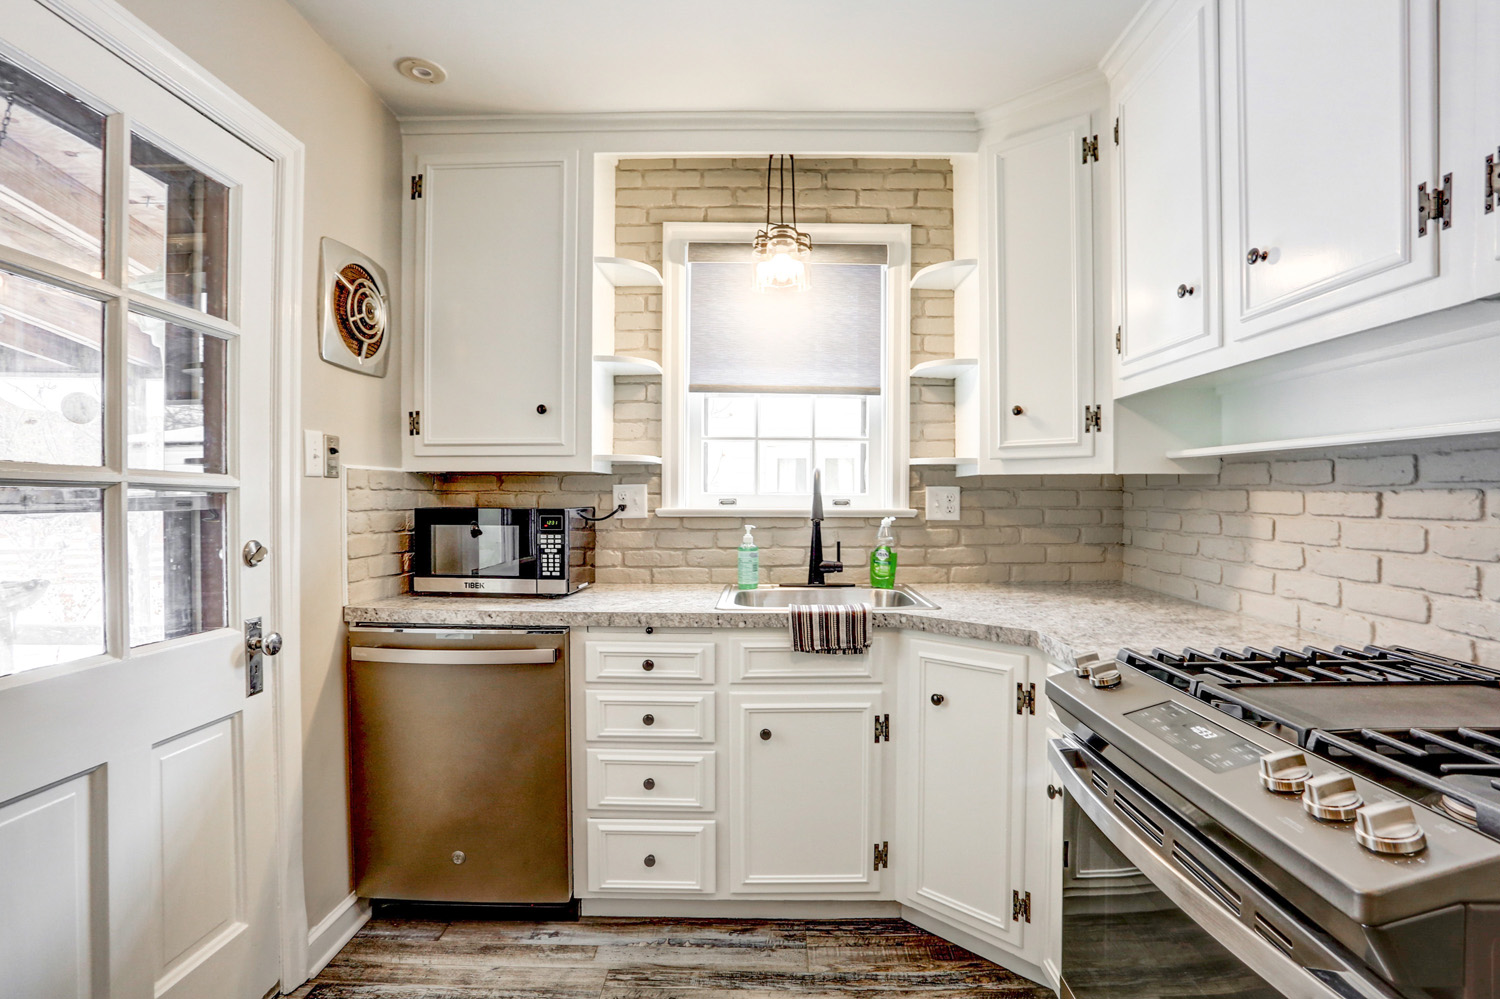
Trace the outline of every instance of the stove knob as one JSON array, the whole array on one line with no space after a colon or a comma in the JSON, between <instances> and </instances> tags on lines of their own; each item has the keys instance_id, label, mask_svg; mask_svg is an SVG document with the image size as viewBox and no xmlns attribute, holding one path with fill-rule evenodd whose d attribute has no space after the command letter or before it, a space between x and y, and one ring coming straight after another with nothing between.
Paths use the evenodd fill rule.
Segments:
<instances>
[{"instance_id":1,"label":"stove knob","mask_svg":"<svg viewBox=\"0 0 1500 999\"><path fill-rule=\"evenodd\" d=\"M1259 765L1261 783L1269 790L1280 793L1302 793L1311 774L1304 754L1297 750L1286 750L1261 757Z\"/></svg>"},{"instance_id":2,"label":"stove knob","mask_svg":"<svg viewBox=\"0 0 1500 999\"><path fill-rule=\"evenodd\" d=\"M1330 773L1311 778L1306 781L1302 804L1309 814L1321 821L1350 821L1363 804L1363 800L1351 776L1340 773Z\"/></svg>"},{"instance_id":3,"label":"stove knob","mask_svg":"<svg viewBox=\"0 0 1500 999\"><path fill-rule=\"evenodd\" d=\"M1426 848L1425 833L1417 822L1411 804L1404 802L1386 802L1359 808L1355 814L1355 835L1360 845L1372 852L1393 855L1409 855L1418 853Z\"/></svg>"},{"instance_id":4,"label":"stove knob","mask_svg":"<svg viewBox=\"0 0 1500 999\"><path fill-rule=\"evenodd\" d=\"M1100 661L1089 666L1089 681L1092 687L1105 689L1117 687L1121 684L1122 678L1119 670L1113 661Z\"/></svg>"},{"instance_id":5,"label":"stove knob","mask_svg":"<svg viewBox=\"0 0 1500 999\"><path fill-rule=\"evenodd\" d=\"M1084 653L1076 657L1075 662L1075 675L1080 678L1087 678L1090 673L1091 665L1097 662L1099 658L1097 653Z\"/></svg>"}]
</instances>

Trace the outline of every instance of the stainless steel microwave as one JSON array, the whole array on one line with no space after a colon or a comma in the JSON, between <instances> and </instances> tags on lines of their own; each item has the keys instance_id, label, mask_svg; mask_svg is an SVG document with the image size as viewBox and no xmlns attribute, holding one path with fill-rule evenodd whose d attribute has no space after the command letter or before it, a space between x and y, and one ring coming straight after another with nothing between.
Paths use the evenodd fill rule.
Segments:
<instances>
[{"instance_id":1,"label":"stainless steel microwave","mask_svg":"<svg viewBox=\"0 0 1500 999\"><path fill-rule=\"evenodd\" d=\"M594 507L550 509L512 508L437 508L416 510L413 549L413 591L419 593L564 596L585 587L594 581L595 530L592 521Z\"/></svg>"}]
</instances>

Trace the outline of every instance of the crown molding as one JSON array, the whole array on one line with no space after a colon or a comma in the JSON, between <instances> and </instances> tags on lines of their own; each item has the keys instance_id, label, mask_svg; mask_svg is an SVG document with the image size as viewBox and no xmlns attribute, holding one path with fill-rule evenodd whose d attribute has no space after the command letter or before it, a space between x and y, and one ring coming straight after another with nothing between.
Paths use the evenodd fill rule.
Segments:
<instances>
[{"instance_id":1,"label":"crown molding","mask_svg":"<svg viewBox=\"0 0 1500 999\"><path fill-rule=\"evenodd\" d=\"M981 130L989 128L1024 111L1107 85L1107 81L1097 68L1089 68L1028 92L1001 104L978 112L975 118Z\"/></svg>"},{"instance_id":2,"label":"crown molding","mask_svg":"<svg viewBox=\"0 0 1500 999\"><path fill-rule=\"evenodd\" d=\"M726 132L799 131L813 133L897 132L953 135L971 137L980 130L975 113L948 111L916 112L796 112L740 111L734 112L507 113L476 115L419 115L398 117L403 134L483 134L633 132Z\"/></svg>"}]
</instances>

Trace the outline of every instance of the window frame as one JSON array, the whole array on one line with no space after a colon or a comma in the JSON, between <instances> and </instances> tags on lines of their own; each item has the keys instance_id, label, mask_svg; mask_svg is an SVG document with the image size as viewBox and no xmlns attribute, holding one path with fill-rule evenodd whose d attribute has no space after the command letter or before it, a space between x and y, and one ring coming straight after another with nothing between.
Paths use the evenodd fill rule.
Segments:
<instances>
[{"instance_id":1,"label":"window frame","mask_svg":"<svg viewBox=\"0 0 1500 999\"><path fill-rule=\"evenodd\" d=\"M688 517L800 516L809 509L811 494L739 497L749 502L707 505L693 478L701 472L701 454L695 454L694 403L688 392L687 349L687 246L693 242L744 242L748 261L750 243L759 227L756 223L669 222L663 224L663 394L663 503L658 515ZM887 322L882 350L882 391L878 397L879 425L868 427L871 450L869 492L862 498L825 495L825 505L832 514L863 518L878 516L916 516L909 506L909 421L911 226L906 224L823 223L803 225L813 240L814 256L819 245L845 243L886 245L888 252L886 291ZM833 507L837 499L849 499L848 505Z\"/></svg>"}]
</instances>

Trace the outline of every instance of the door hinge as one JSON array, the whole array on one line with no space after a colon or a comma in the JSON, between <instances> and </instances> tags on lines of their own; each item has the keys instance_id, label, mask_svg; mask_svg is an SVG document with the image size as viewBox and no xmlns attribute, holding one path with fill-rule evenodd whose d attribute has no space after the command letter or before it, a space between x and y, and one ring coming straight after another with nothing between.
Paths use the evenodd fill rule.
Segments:
<instances>
[{"instance_id":1,"label":"door hinge","mask_svg":"<svg viewBox=\"0 0 1500 999\"><path fill-rule=\"evenodd\" d=\"M874 843L873 854L873 870L878 871L889 866L889 842Z\"/></svg>"},{"instance_id":2,"label":"door hinge","mask_svg":"<svg viewBox=\"0 0 1500 999\"><path fill-rule=\"evenodd\" d=\"M1122 326L1117 326L1117 328L1114 340L1115 350L1117 354L1122 354Z\"/></svg>"},{"instance_id":3,"label":"door hinge","mask_svg":"<svg viewBox=\"0 0 1500 999\"><path fill-rule=\"evenodd\" d=\"M1023 921L1027 923L1031 923L1031 896L1029 892L1023 894L1017 891L1013 891L1013 920L1018 922Z\"/></svg>"},{"instance_id":4,"label":"door hinge","mask_svg":"<svg viewBox=\"0 0 1500 999\"><path fill-rule=\"evenodd\" d=\"M1085 405L1084 412L1083 428L1085 433L1101 431L1102 417L1102 406L1097 404L1092 406Z\"/></svg>"},{"instance_id":5,"label":"door hinge","mask_svg":"<svg viewBox=\"0 0 1500 999\"><path fill-rule=\"evenodd\" d=\"M1118 146L1120 143L1120 121L1117 116L1114 121L1113 130L1113 139L1114 145Z\"/></svg>"},{"instance_id":6,"label":"door hinge","mask_svg":"<svg viewBox=\"0 0 1500 999\"><path fill-rule=\"evenodd\" d=\"M874 716L874 742L879 743L883 741L888 742L890 738L890 725L889 714Z\"/></svg>"},{"instance_id":7,"label":"door hinge","mask_svg":"<svg viewBox=\"0 0 1500 999\"><path fill-rule=\"evenodd\" d=\"M1451 191L1452 173L1444 174L1441 187L1435 187L1429 194L1428 186L1425 182L1418 185L1418 200L1417 204L1418 232L1419 237L1427 235L1427 222L1441 220L1443 229L1451 228L1452 220Z\"/></svg>"},{"instance_id":8,"label":"door hinge","mask_svg":"<svg viewBox=\"0 0 1500 999\"><path fill-rule=\"evenodd\" d=\"M410 411L408 414L408 436L416 436L420 434L421 422L421 416L420 411Z\"/></svg>"},{"instance_id":9,"label":"door hinge","mask_svg":"<svg viewBox=\"0 0 1500 999\"><path fill-rule=\"evenodd\" d=\"M1027 713L1035 716L1036 696L1036 683L1025 685L1017 683L1017 692L1016 713L1019 715Z\"/></svg>"},{"instance_id":10,"label":"door hinge","mask_svg":"<svg viewBox=\"0 0 1500 999\"><path fill-rule=\"evenodd\" d=\"M1497 196L1500 196L1500 157L1495 154L1485 156L1485 214L1494 213L1497 203Z\"/></svg>"},{"instance_id":11,"label":"door hinge","mask_svg":"<svg viewBox=\"0 0 1500 999\"><path fill-rule=\"evenodd\" d=\"M1082 139L1082 163L1087 164L1090 160L1098 162L1098 135L1090 137L1086 136Z\"/></svg>"},{"instance_id":12,"label":"door hinge","mask_svg":"<svg viewBox=\"0 0 1500 999\"><path fill-rule=\"evenodd\" d=\"M410 180L410 200L417 200L423 198L423 179L422 175L413 175Z\"/></svg>"}]
</instances>

